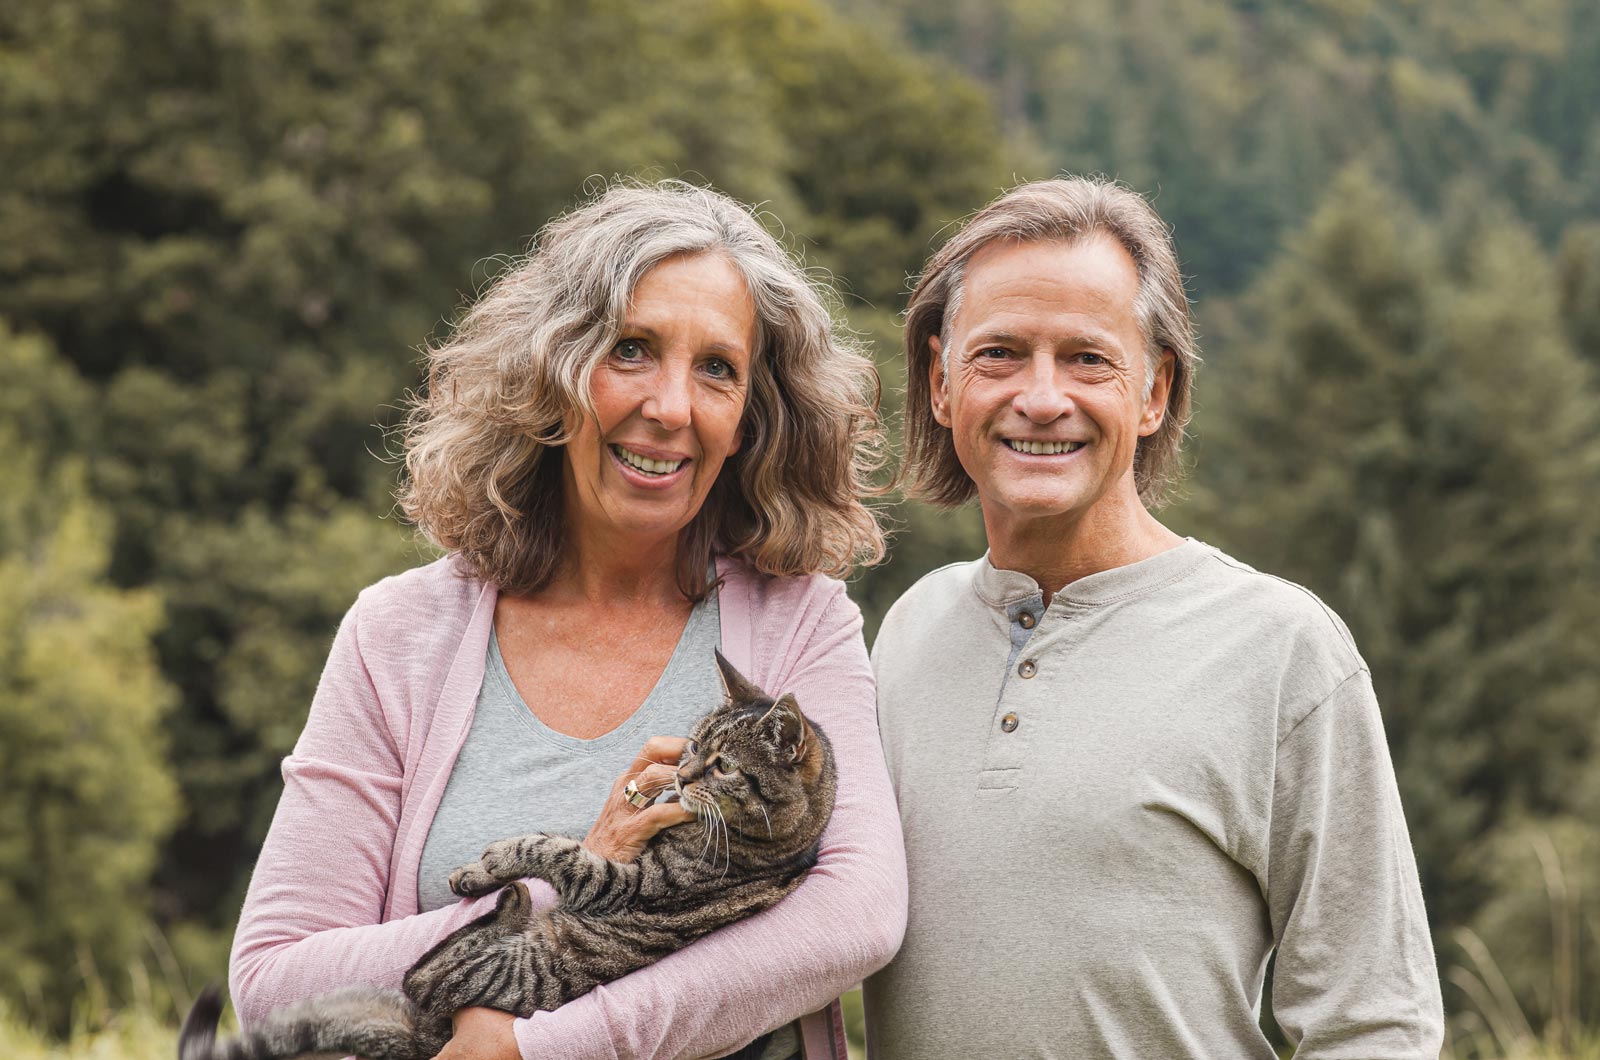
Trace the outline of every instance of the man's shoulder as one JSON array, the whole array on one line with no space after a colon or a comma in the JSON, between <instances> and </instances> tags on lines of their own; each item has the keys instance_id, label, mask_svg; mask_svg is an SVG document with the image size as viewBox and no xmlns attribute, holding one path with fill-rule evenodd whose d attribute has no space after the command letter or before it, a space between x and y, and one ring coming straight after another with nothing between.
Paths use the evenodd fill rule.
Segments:
<instances>
[{"instance_id":1,"label":"man's shoulder","mask_svg":"<svg viewBox=\"0 0 1600 1060\"><path fill-rule=\"evenodd\" d=\"M1304 629L1323 634L1344 644L1353 652L1356 646L1344 621L1312 590L1289 579L1260 570L1213 547L1210 551L1212 561L1207 572L1210 584L1215 587L1223 602L1246 609L1264 624Z\"/></svg>"},{"instance_id":2,"label":"man's shoulder","mask_svg":"<svg viewBox=\"0 0 1600 1060\"><path fill-rule=\"evenodd\" d=\"M926 573L904 591L886 613L874 642L873 654L876 659L884 651L893 652L900 643L924 641L927 629L947 627L951 611L978 604L972 585L975 570L982 558L946 564Z\"/></svg>"},{"instance_id":3,"label":"man's shoulder","mask_svg":"<svg viewBox=\"0 0 1600 1060\"><path fill-rule=\"evenodd\" d=\"M1210 561L1200 571L1193 588L1202 595L1208 628L1226 631L1229 641L1247 640L1256 658L1277 657L1285 664L1301 668L1316 684L1326 683L1332 688L1365 666L1351 632L1338 614L1310 589L1284 577L1262 571L1212 547Z\"/></svg>"}]
</instances>

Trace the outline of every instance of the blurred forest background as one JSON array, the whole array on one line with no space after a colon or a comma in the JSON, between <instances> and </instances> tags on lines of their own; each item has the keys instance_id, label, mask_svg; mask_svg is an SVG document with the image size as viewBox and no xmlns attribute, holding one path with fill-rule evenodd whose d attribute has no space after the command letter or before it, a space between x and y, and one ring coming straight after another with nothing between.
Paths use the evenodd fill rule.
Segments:
<instances>
[{"instance_id":1,"label":"blurred forest background","mask_svg":"<svg viewBox=\"0 0 1600 1060\"><path fill-rule=\"evenodd\" d=\"M891 414L899 402L897 316L912 276L949 226L1019 179L1103 171L1150 195L1177 233L1205 348L1186 494L1164 518L1251 563L1310 586L1346 618L1373 669L1430 905L1456 1056L1600 1055L1600 340L1600 6L1589 0L1190 0L834 0L382 0L25 0L0 6L0 582L0 1050L10 1057L168 1055L172 1004L223 972L234 917L337 619L364 584L428 557L391 509L396 465L381 458L404 391L419 384L417 349L545 222L612 174L702 179L772 212L808 263L833 273L853 326L877 342ZM982 551L976 512L949 516L899 504L893 560L854 583L870 623L926 568Z\"/></svg>"}]
</instances>

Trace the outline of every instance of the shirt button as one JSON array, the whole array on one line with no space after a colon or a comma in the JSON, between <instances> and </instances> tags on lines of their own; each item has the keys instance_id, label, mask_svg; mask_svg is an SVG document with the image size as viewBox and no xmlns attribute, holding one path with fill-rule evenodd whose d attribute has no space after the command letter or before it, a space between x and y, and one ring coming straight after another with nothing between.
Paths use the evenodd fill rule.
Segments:
<instances>
[{"instance_id":1,"label":"shirt button","mask_svg":"<svg viewBox=\"0 0 1600 1060\"><path fill-rule=\"evenodd\" d=\"M1010 733L1016 730L1020 721L1015 713L1008 713L1001 719L1001 727L1003 732Z\"/></svg>"},{"instance_id":2,"label":"shirt button","mask_svg":"<svg viewBox=\"0 0 1600 1060\"><path fill-rule=\"evenodd\" d=\"M1031 612L1023 611L1019 616L1018 621L1022 628L1031 630L1036 625L1036 618Z\"/></svg>"},{"instance_id":3,"label":"shirt button","mask_svg":"<svg viewBox=\"0 0 1600 1060\"><path fill-rule=\"evenodd\" d=\"M1037 671L1036 663L1030 659L1022 662L1019 666L1017 671L1020 676L1025 679L1033 677Z\"/></svg>"}]
</instances>

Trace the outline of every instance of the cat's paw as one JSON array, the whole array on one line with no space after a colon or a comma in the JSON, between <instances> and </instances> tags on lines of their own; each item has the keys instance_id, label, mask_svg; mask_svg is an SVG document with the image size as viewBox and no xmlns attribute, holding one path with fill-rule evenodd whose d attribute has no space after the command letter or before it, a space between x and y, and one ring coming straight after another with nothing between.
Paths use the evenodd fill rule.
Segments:
<instances>
[{"instance_id":1,"label":"cat's paw","mask_svg":"<svg viewBox=\"0 0 1600 1060\"><path fill-rule=\"evenodd\" d=\"M451 873L448 883L450 890L456 895L469 898L478 897L492 892L502 886L502 881L486 871L480 863L474 863L457 868Z\"/></svg>"},{"instance_id":2,"label":"cat's paw","mask_svg":"<svg viewBox=\"0 0 1600 1060\"><path fill-rule=\"evenodd\" d=\"M480 864L485 871L492 874L501 880L509 880L518 878L525 873L522 866L523 854L521 843L513 838L494 842L485 848Z\"/></svg>"}]
</instances>

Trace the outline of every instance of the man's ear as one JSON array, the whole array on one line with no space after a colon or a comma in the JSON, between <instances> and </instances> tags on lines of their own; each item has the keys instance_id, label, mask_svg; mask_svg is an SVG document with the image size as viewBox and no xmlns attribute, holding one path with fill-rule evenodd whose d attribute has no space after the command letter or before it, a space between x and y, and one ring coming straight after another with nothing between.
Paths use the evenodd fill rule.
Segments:
<instances>
[{"instance_id":1,"label":"man's ear","mask_svg":"<svg viewBox=\"0 0 1600 1060\"><path fill-rule=\"evenodd\" d=\"M938 336L929 336L928 345L932 355L929 366L930 402L935 421L949 429L951 424L948 408L948 384L944 366L942 343Z\"/></svg>"},{"instance_id":2,"label":"man's ear","mask_svg":"<svg viewBox=\"0 0 1600 1060\"><path fill-rule=\"evenodd\" d=\"M1138 431L1139 436L1144 437L1154 434L1161 426L1164 421L1175 371L1176 355L1170 348L1163 347L1154 377L1151 381Z\"/></svg>"}]
</instances>

